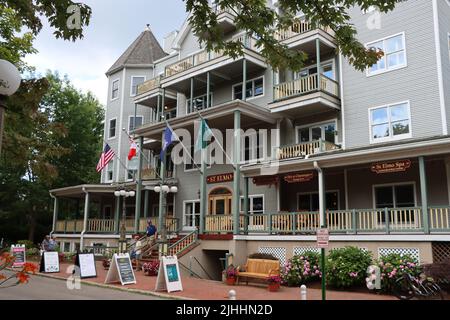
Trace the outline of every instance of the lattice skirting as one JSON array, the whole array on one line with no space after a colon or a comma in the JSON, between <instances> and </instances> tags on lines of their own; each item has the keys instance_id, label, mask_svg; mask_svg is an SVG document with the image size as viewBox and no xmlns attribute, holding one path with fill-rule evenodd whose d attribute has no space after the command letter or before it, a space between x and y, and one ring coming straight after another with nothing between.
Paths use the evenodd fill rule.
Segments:
<instances>
[{"instance_id":1,"label":"lattice skirting","mask_svg":"<svg viewBox=\"0 0 450 320\"><path fill-rule=\"evenodd\" d=\"M443 262L450 259L450 243L448 242L433 242L432 245L432 250L433 262L438 263Z\"/></svg>"},{"instance_id":2,"label":"lattice skirting","mask_svg":"<svg viewBox=\"0 0 450 320\"><path fill-rule=\"evenodd\" d=\"M270 254L274 256L279 259L281 266L284 266L286 263L286 248L280 247L259 247L259 253Z\"/></svg>"},{"instance_id":3,"label":"lattice skirting","mask_svg":"<svg viewBox=\"0 0 450 320\"><path fill-rule=\"evenodd\" d=\"M392 248L378 248L378 256L379 258L386 255L394 253L396 254L405 255L409 255L417 259L417 261L420 261L420 252L419 248L406 248L394 247Z\"/></svg>"},{"instance_id":4,"label":"lattice skirting","mask_svg":"<svg viewBox=\"0 0 450 320\"><path fill-rule=\"evenodd\" d=\"M294 256L299 255L301 255L308 251L316 253L320 253L320 248L314 247L310 247L304 246L306 247L294 247L293 250L293 254Z\"/></svg>"}]
</instances>

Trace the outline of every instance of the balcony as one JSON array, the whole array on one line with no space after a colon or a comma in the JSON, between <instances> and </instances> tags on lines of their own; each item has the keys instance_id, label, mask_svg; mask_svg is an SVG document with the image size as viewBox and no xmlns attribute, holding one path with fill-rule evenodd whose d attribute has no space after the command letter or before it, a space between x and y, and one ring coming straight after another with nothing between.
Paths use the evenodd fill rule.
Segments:
<instances>
[{"instance_id":1,"label":"balcony","mask_svg":"<svg viewBox=\"0 0 450 320\"><path fill-rule=\"evenodd\" d=\"M222 8L214 4L213 9L217 16L217 21L219 25L222 29L225 34L235 30L236 28L234 21L236 16L236 14L234 10L228 7L224 8Z\"/></svg>"},{"instance_id":2,"label":"balcony","mask_svg":"<svg viewBox=\"0 0 450 320\"><path fill-rule=\"evenodd\" d=\"M289 146L280 147L277 151L277 159L280 160L289 159L293 158L304 157L329 151L338 150L340 149L340 146L330 142L323 140L315 140L317 141L306 142Z\"/></svg>"},{"instance_id":3,"label":"balcony","mask_svg":"<svg viewBox=\"0 0 450 320\"><path fill-rule=\"evenodd\" d=\"M152 79L146 81L138 86L137 90L137 94L138 96L142 94L146 93L155 89L159 88L161 81L161 77L159 76Z\"/></svg>"},{"instance_id":4,"label":"balcony","mask_svg":"<svg viewBox=\"0 0 450 320\"><path fill-rule=\"evenodd\" d=\"M373 234L408 233L417 234L424 233L423 213L421 208L386 208L382 209L370 209L327 211L326 218L328 228L332 234ZM284 213L280 212L271 214L253 214L240 216L240 232L275 234L315 234L320 227L319 212L304 212ZM429 212L430 233L450 233L450 207L431 207ZM229 215L205 216L205 233L231 233L233 229L233 217Z\"/></svg>"},{"instance_id":5,"label":"balcony","mask_svg":"<svg viewBox=\"0 0 450 320\"><path fill-rule=\"evenodd\" d=\"M318 39L329 47L336 48L335 41L335 36L334 32L331 28L323 26L316 28L307 20L301 20L296 22L289 28L277 31L275 34L275 38L283 43L287 45L291 48L295 48L306 45L307 48L309 43L313 41L313 40Z\"/></svg>"}]
</instances>

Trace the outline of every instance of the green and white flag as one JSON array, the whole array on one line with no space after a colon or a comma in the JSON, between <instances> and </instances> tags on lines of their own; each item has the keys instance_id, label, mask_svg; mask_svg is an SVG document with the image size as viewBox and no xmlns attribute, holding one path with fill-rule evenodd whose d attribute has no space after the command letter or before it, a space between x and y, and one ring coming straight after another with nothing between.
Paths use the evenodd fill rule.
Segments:
<instances>
[{"instance_id":1,"label":"green and white flag","mask_svg":"<svg viewBox=\"0 0 450 320\"><path fill-rule=\"evenodd\" d=\"M194 152L196 152L205 148L206 148L208 140L214 135L204 119L202 119L200 124L196 142Z\"/></svg>"}]
</instances>

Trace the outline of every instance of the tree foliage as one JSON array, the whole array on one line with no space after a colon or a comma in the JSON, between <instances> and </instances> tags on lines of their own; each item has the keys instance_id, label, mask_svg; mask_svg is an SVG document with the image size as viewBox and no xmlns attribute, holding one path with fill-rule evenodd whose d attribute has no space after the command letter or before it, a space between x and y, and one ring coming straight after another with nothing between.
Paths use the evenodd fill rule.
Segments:
<instances>
[{"instance_id":1,"label":"tree foliage","mask_svg":"<svg viewBox=\"0 0 450 320\"><path fill-rule=\"evenodd\" d=\"M298 20L297 15L301 11L307 20L315 27L326 26L334 31L339 52L358 70L362 70L374 64L383 56L383 51L367 48L357 40L356 28L352 25L348 11L352 6L360 6L363 11L372 6L378 6L380 12L386 13L394 9L395 5L403 0L278 0L276 5L279 10L272 6L267 6L267 0L215 0L216 6L222 10L226 9L236 13L235 24L237 29L245 31L256 40L256 46L260 49L261 53L275 69L283 69L287 68L297 71L303 66L308 58L307 54L302 51L290 49L279 41L276 36L279 30L285 30L291 27ZM227 41L223 31L219 26L217 10L211 7L208 0L185 0L187 11L191 13L190 22L194 32L205 45L208 50L221 51L235 58L241 55L243 51L243 44L238 41Z\"/></svg>"}]
</instances>

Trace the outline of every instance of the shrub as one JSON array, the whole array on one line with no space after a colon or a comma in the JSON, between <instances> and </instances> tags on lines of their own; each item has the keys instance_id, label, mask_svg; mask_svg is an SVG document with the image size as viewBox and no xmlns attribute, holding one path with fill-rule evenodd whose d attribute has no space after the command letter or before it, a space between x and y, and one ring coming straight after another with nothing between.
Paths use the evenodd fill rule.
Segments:
<instances>
[{"instance_id":1,"label":"shrub","mask_svg":"<svg viewBox=\"0 0 450 320\"><path fill-rule=\"evenodd\" d=\"M308 282L314 281L318 280L321 276L321 272L319 266L319 254L314 252L308 251L301 255L295 256L289 260L287 264L282 268L281 272L281 276L283 280L283 283L289 286L299 286Z\"/></svg>"},{"instance_id":2,"label":"shrub","mask_svg":"<svg viewBox=\"0 0 450 320\"><path fill-rule=\"evenodd\" d=\"M327 284L336 288L345 288L363 285L365 281L367 269L372 263L372 255L369 251L364 251L356 247L347 247L343 248L333 249L329 252L326 262L326 270Z\"/></svg>"},{"instance_id":3,"label":"shrub","mask_svg":"<svg viewBox=\"0 0 450 320\"><path fill-rule=\"evenodd\" d=\"M21 245L25 245L26 247L26 249L34 248L36 247L34 243L32 241L28 240L21 240L17 241L17 244Z\"/></svg>"},{"instance_id":4,"label":"shrub","mask_svg":"<svg viewBox=\"0 0 450 320\"><path fill-rule=\"evenodd\" d=\"M280 260L274 256L270 254L262 253L253 253L248 256L249 259L258 259L275 260Z\"/></svg>"},{"instance_id":5,"label":"shrub","mask_svg":"<svg viewBox=\"0 0 450 320\"><path fill-rule=\"evenodd\" d=\"M40 254L40 250L38 248L32 247L34 248L27 248L26 251L26 256L28 257L35 256L39 256Z\"/></svg>"},{"instance_id":6,"label":"shrub","mask_svg":"<svg viewBox=\"0 0 450 320\"><path fill-rule=\"evenodd\" d=\"M409 255L391 254L383 256L378 260L378 264L380 268L381 274L381 286L383 291L388 292L392 292L395 282L399 278L406 273L418 278L422 271L421 267L418 265L418 261L413 257Z\"/></svg>"}]
</instances>

